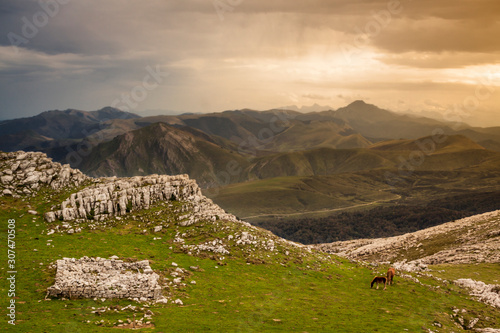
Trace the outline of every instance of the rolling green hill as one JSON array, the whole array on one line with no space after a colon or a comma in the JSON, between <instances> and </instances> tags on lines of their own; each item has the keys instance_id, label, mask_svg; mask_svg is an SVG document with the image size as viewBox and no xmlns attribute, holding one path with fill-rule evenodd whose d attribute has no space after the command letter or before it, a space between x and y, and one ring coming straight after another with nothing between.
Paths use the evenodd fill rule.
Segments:
<instances>
[{"instance_id":1,"label":"rolling green hill","mask_svg":"<svg viewBox=\"0 0 500 333\"><path fill-rule=\"evenodd\" d=\"M403 203L426 204L434 199L470 191L487 191L500 189L500 158L499 153L487 150L463 136L443 137L443 142L436 144L430 156L423 153L418 142L428 142L429 137L413 140L400 140L378 143L367 149L349 149L345 150L321 149L307 151L276 154L257 158L247 169L248 177L251 181L225 186L206 194L227 210L255 222L269 222L292 217L298 218L311 214L318 217L348 209L364 209L382 205L395 204L398 199ZM420 152L418 163L412 163L411 157L414 152ZM322 186L307 187L303 184L313 182ZM285 174L286 178L274 178Z\"/></svg>"},{"instance_id":2,"label":"rolling green hill","mask_svg":"<svg viewBox=\"0 0 500 333\"><path fill-rule=\"evenodd\" d=\"M314 213L327 214L349 208L373 206L398 199L399 195L391 193L389 185L358 174L339 174L341 175L300 177L279 177L230 185L214 190L206 190L206 194L227 211L249 221L276 219L291 217L298 217Z\"/></svg>"},{"instance_id":3,"label":"rolling green hill","mask_svg":"<svg viewBox=\"0 0 500 333\"><path fill-rule=\"evenodd\" d=\"M396 140L380 142L363 149L342 149L322 148L274 154L256 157L240 154L235 144L223 138L208 135L191 127L175 127L160 123L153 124L117 137L110 141L96 146L82 164L82 168L87 174L112 176L141 175L156 173L178 174L185 173L198 180L202 186L209 188L206 193L228 211L243 217L256 217L258 221L267 216L298 215L314 212L320 215L348 208L367 208L392 202L400 197L424 202L447 190L451 194L466 190L497 189L495 182L498 178L500 157L499 153L488 150L464 136L443 136L436 143L431 136L413 140Z\"/></svg>"}]
</instances>

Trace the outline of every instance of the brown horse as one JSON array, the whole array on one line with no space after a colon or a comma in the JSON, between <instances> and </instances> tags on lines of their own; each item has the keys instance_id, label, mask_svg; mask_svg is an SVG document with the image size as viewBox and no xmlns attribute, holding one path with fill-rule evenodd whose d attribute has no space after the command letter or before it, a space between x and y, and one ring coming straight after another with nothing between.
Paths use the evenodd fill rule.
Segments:
<instances>
[{"instance_id":1,"label":"brown horse","mask_svg":"<svg viewBox=\"0 0 500 333\"><path fill-rule=\"evenodd\" d=\"M387 272L387 281L389 285L392 285L393 283L393 279L395 275L395 269L392 267L390 267Z\"/></svg>"},{"instance_id":2,"label":"brown horse","mask_svg":"<svg viewBox=\"0 0 500 333\"><path fill-rule=\"evenodd\" d=\"M383 283L384 285L384 290L386 290L387 278L385 277L378 276L374 277L371 283L371 289L376 282L377 284L376 290L377 289L379 288L379 284Z\"/></svg>"}]
</instances>

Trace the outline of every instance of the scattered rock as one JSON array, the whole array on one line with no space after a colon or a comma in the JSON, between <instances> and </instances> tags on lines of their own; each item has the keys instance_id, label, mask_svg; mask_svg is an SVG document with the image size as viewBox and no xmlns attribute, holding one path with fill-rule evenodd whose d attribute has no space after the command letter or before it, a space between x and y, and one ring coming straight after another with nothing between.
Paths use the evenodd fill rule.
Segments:
<instances>
[{"instance_id":1,"label":"scattered rock","mask_svg":"<svg viewBox=\"0 0 500 333\"><path fill-rule=\"evenodd\" d=\"M427 265L422 263L421 261L417 260L409 262L408 263L406 259L402 261L394 263L393 266L396 270L410 272L422 272L428 270L428 266Z\"/></svg>"}]
</instances>

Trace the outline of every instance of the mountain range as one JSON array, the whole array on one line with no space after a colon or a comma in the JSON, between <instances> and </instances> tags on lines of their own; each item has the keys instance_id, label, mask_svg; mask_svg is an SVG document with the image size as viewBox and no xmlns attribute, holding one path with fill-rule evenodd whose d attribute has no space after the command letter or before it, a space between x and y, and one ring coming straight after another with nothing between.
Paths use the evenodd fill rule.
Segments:
<instances>
[{"instance_id":1,"label":"mountain range","mask_svg":"<svg viewBox=\"0 0 500 333\"><path fill-rule=\"evenodd\" d=\"M308 112L280 109L261 111L246 109L204 114L163 115L143 117L108 107L92 112L73 110L44 112L34 117L10 120L0 122L0 149L4 151L32 150L45 152L56 161L67 163L91 176L132 176L152 174L186 174L197 180L208 196L228 211L256 223L273 223L277 221L314 216L319 218L348 210L361 210L401 204L426 204L433 200L467 193L482 193L500 190L500 127L482 128L392 112L361 101L356 101L340 109Z\"/></svg>"},{"instance_id":2,"label":"mountain range","mask_svg":"<svg viewBox=\"0 0 500 333\"><path fill-rule=\"evenodd\" d=\"M365 148L377 142L398 139L415 139L431 135L437 129L448 135L464 135L485 148L500 152L500 127L480 128L440 121L434 119L395 113L361 101L356 101L340 109L303 113L291 110L278 109L265 111L257 111L245 109L206 114L190 114L143 117L109 107L93 112L75 110L55 111L47 111L33 117L0 121L1 136L0 147L1 151L30 150L39 150L45 152L59 161L64 161L66 155L54 152L55 147L65 147L67 151L75 150L77 145L89 140L93 146L109 141L119 135L160 122L176 127L194 128L205 133L221 146L242 154L259 155L282 152L301 151L318 148L332 148L336 149Z\"/></svg>"}]
</instances>

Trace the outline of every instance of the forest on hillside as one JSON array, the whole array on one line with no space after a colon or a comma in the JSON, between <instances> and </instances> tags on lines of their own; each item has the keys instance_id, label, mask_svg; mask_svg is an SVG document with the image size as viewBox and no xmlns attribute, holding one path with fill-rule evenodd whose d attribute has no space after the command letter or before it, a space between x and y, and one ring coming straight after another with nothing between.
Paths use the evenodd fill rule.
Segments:
<instances>
[{"instance_id":1,"label":"forest on hillside","mask_svg":"<svg viewBox=\"0 0 500 333\"><path fill-rule=\"evenodd\" d=\"M265 221L253 223L258 226L269 230L280 237L305 244L315 244L364 238L375 238L395 236L427 228L469 216L495 210L500 209L500 191L458 195L436 200L426 205L398 205L378 207L368 211L346 212L322 218L304 218L291 220Z\"/></svg>"}]
</instances>

